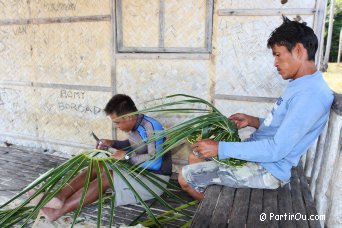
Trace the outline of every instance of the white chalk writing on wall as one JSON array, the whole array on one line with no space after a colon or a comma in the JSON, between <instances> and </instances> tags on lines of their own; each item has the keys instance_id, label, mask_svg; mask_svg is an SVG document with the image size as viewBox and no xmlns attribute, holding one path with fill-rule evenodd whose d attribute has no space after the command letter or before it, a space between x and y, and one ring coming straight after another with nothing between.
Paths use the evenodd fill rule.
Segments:
<instances>
[{"instance_id":1,"label":"white chalk writing on wall","mask_svg":"<svg viewBox=\"0 0 342 228\"><path fill-rule=\"evenodd\" d=\"M61 90L60 93L60 98L71 98L84 99L85 91L79 91L65 90Z\"/></svg>"},{"instance_id":2,"label":"white chalk writing on wall","mask_svg":"<svg viewBox=\"0 0 342 228\"><path fill-rule=\"evenodd\" d=\"M101 113L102 109L94 105L87 104L85 101L86 93L86 91L82 91L66 90L62 89L64 90L60 90L59 94L59 98L61 99L57 104L59 111L64 112L74 112L79 113L96 115Z\"/></svg>"}]
</instances>

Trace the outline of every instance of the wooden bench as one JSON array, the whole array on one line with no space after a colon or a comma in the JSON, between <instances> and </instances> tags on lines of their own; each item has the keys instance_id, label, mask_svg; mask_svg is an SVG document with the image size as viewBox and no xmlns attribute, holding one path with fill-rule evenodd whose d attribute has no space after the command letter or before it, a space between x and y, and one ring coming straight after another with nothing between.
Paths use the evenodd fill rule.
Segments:
<instances>
[{"instance_id":1,"label":"wooden bench","mask_svg":"<svg viewBox=\"0 0 342 228\"><path fill-rule=\"evenodd\" d=\"M191 227L197 228L200 227L254 227L282 227L286 228L297 227L303 228L308 227L321 227L319 220L308 220L317 216L317 211L313 200L301 165L300 165L292 171L292 176L290 182L284 186L276 190L258 189L237 189L215 185L211 186L206 189L204 199L199 205L192 222ZM260 216L265 215L261 213L265 213L266 217L265 221L260 221ZM279 215L286 215L287 216L280 219ZM305 216L309 219L297 219ZM270 219L272 212L274 216Z\"/></svg>"}]
</instances>

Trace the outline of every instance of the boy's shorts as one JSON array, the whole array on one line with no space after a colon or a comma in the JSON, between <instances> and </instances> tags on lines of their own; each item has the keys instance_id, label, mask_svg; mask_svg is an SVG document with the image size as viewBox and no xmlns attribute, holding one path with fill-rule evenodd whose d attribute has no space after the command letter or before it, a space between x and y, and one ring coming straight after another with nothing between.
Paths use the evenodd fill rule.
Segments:
<instances>
[{"instance_id":1,"label":"boy's shorts","mask_svg":"<svg viewBox=\"0 0 342 228\"><path fill-rule=\"evenodd\" d=\"M116 201L115 205L117 206L131 204L135 204L139 203L139 201L135 196L134 194L127 185L125 181L115 172L113 172L114 183L115 193L114 193L116 197L115 201ZM127 172L121 171L126 178L127 178L129 182L138 193L144 201L155 198L154 197L149 191L147 191L140 183L136 181L134 177L131 177ZM156 194L160 196L163 192L163 191L148 180L148 179L141 175L140 175L135 178L138 178L145 184L149 186L149 188L153 190ZM153 174L155 175L166 181L169 181L170 177L169 176ZM166 188L166 184L158 182L161 185L165 188Z\"/></svg>"},{"instance_id":2,"label":"boy's shorts","mask_svg":"<svg viewBox=\"0 0 342 228\"><path fill-rule=\"evenodd\" d=\"M230 187L239 188L248 188L271 189L275 189L281 186L282 182L257 163L251 162L247 162L243 167L232 168L218 163L214 161L208 161L199 163L191 164L183 167L182 172L183 177L192 188L199 192L204 192L205 188L209 185L222 185Z\"/></svg>"}]
</instances>

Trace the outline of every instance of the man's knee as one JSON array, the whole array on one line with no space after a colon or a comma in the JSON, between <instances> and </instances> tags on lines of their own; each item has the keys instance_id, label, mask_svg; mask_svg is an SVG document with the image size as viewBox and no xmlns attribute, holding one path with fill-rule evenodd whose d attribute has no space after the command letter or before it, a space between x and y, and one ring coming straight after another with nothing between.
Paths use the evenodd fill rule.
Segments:
<instances>
[{"instance_id":1,"label":"man's knee","mask_svg":"<svg viewBox=\"0 0 342 228\"><path fill-rule=\"evenodd\" d=\"M189 154L188 159L189 164L199 163L200 162L204 162L205 160L200 158L197 156L193 153L193 152Z\"/></svg>"},{"instance_id":2,"label":"man's knee","mask_svg":"<svg viewBox=\"0 0 342 228\"><path fill-rule=\"evenodd\" d=\"M188 186L188 184L186 180L185 179L182 174L182 169L178 176L178 181L181 187L183 188Z\"/></svg>"},{"instance_id":3,"label":"man's knee","mask_svg":"<svg viewBox=\"0 0 342 228\"><path fill-rule=\"evenodd\" d=\"M190 163L191 160L193 160L197 158L195 154L193 152L189 153L188 159Z\"/></svg>"}]
</instances>

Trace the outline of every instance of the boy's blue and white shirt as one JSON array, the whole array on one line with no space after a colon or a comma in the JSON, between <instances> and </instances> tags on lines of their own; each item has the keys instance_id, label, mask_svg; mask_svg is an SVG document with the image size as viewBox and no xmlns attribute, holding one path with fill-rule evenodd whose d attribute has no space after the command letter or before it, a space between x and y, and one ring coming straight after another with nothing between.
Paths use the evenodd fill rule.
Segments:
<instances>
[{"instance_id":1,"label":"boy's blue and white shirt","mask_svg":"<svg viewBox=\"0 0 342 228\"><path fill-rule=\"evenodd\" d=\"M259 163L274 176L283 181L288 181L291 175L291 170L292 166L297 166L301 155L305 153L310 146L312 145L324 128L329 116L331 106L333 99L333 94L323 78L321 73L318 71L311 75L306 75L294 80L290 81L287 88L283 94L276 102L270 114L264 120L260 118L260 126L251 136L242 143L232 142L220 142L218 151L219 159L224 159L230 157Z\"/></svg>"},{"instance_id":2,"label":"boy's blue and white shirt","mask_svg":"<svg viewBox=\"0 0 342 228\"><path fill-rule=\"evenodd\" d=\"M148 139L158 134L158 132L163 130L163 127L160 122L152 118L142 114L139 114L135 125L132 130L128 134L128 139L120 141L121 140L113 140L112 147L118 149L129 151L135 151L130 153L130 157L129 161L134 164L138 165L151 171L157 174L170 175L172 171L172 164L170 151L162 156L161 157L159 153L162 151L163 147L164 138L154 141L148 142Z\"/></svg>"}]
</instances>

